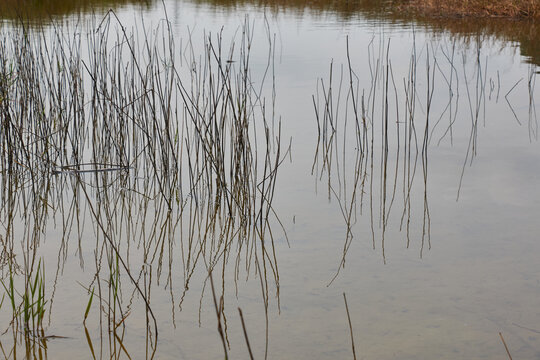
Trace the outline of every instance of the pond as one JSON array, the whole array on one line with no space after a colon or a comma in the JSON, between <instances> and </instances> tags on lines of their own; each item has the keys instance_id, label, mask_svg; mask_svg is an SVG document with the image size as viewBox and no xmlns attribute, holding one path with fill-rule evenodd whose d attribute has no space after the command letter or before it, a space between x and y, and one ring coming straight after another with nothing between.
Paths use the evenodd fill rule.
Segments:
<instances>
[{"instance_id":1,"label":"pond","mask_svg":"<svg viewBox=\"0 0 540 360\"><path fill-rule=\"evenodd\" d=\"M1 251L0 350L4 358L93 358L218 359L222 358L319 359L354 358L377 359L540 358L540 269L539 265L540 155L538 132L540 37L537 23L503 20L431 19L400 13L389 2L277 2L172 0L163 2L109 1L34 4L19 12L9 0L3 3L0 47Z\"/></svg>"}]
</instances>

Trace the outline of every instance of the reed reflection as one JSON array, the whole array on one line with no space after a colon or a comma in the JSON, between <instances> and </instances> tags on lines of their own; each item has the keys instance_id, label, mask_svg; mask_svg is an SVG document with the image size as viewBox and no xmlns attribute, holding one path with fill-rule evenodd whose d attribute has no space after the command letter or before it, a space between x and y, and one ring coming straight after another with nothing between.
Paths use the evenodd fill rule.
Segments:
<instances>
[{"instance_id":1,"label":"reed reflection","mask_svg":"<svg viewBox=\"0 0 540 360\"><path fill-rule=\"evenodd\" d=\"M253 276L259 281L267 322L270 305L275 298L279 308L279 275L274 239L279 219L272 205L279 166L288 151L282 149L280 120L274 119L273 92L268 102L265 96L272 85L264 86L265 75L251 74L252 27L247 19L230 45L223 45L221 33L205 36L202 56L192 45L179 59L169 21L162 21L155 36L127 33L112 10L98 27L87 33L88 56L82 55L80 31L74 31L72 37L60 36L60 27L50 37L42 32L24 32L4 29L0 62L1 175L2 203L2 279L12 306L11 328L14 334L23 333L35 339L62 334L46 334L46 312L53 317L56 286L68 258L68 247L76 246L81 268L93 275L91 281L81 284L85 334L90 351L96 357L96 347L114 357L133 354L124 334L134 314L145 314L146 358L153 358L157 349L159 328L152 305L152 293L165 289L169 292L173 322L196 274L203 274L203 293L210 274L220 279L214 298L221 293L220 315L226 323L224 309L226 285L238 293L237 280ZM47 228L59 224L61 237L52 289L45 294L45 275L42 254ZM273 38L268 34L266 71L272 73ZM15 348L23 343L15 338Z\"/></svg>"},{"instance_id":2,"label":"reed reflection","mask_svg":"<svg viewBox=\"0 0 540 360\"><path fill-rule=\"evenodd\" d=\"M406 249L418 241L419 257L431 246L431 218L429 202L430 148L446 143L453 148L456 134L468 139L465 147L455 150L463 153L461 172L457 175L456 202L459 198L467 168L472 166L478 150L478 137L481 128L486 126L486 107L503 108L515 117L516 127L528 122L528 141L537 141L538 123L534 99L537 67L533 65L529 67L527 79L523 78L512 84L504 84L498 70L488 69L488 57L482 53L482 43L478 42L472 51L455 40L449 43L427 42L421 45L414 42L409 56L407 73L395 73L391 55L391 40L384 38L378 42L372 40L367 47L367 59L352 58L348 38L345 46L347 63L337 67L332 61L327 80L319 79L313 102L318 135L311 174L317 177L317 184L323 184L329 201L336 201L345 225L345 239L340 259L340 265L333 281L345 265L347 252L352 242L355 228L367 225L360 219L367 217L371 233L373 249L380 249L385 264L387 260L386 246L388 230L404 232ZM528 94L527 99L511 99L509 95L519 87L521 92ZM528 107L526 119L517 115L513 107Z\"/></svg>"}]
</instances>

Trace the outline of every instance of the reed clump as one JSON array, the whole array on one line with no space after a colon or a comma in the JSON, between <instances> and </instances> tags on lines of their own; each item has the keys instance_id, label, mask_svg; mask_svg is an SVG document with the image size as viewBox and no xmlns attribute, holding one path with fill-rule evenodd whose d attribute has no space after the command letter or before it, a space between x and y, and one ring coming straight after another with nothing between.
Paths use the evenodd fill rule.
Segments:
<instances>
[{"instance_id":1,"label":"reed clump","mask_svg":"<svg viewBox=\"0 0 540 360\"><path fill-rule=\"evenodd\" d=\"M408 9L420 12L425 15L432 15L446 17L498 17L513 18L540 19L540 1L536 0L400 0L400 8Z\"/></svg>"},{"instance_id":2,"label":"reed clump","mask_svg":"<svg viewBox=\"0 0 540 360\"><path fill-rule=\"evenodd\" d=\"M227 46L224 31L198 39L188 36L187 45L179 45L166 18L155 28L130 33L111 9L104 17L85 24L36 25L22 21L0 25L0 218L0 265L0 279L6 279L0 293L13 304L13 333L18 333L17 324L38 323L42 339L48 330L42 322L46 303L50 319L54 309L55 287L62 274L69 246L76 246L81 268L88 259L95 270L89 283L82 285L89 293L83 322L91 354L98 337L100 350L108 344L111 358L132 352L123 335L137 316L145 321L146 357L153 358L158 342L158 323L152 309L151 294L157 291L169 292L173 321L198 273L220 275L221 307L225 333L225 277L234 279L234 292L238 292L238 280L254 276L260 284L266 322L273 292L279 308L279 277L273 227L281 223L272 204L279 167L289 152L281 147L281 119L275 118L274 39L266 27L268 43L253 44L253 23L246 18ZM61 235L56 266L53 290L45 292L45 260L38 264L48 228L58 226ZM252 75L251 50L260 45L268 54L259 65L265 68L262 76ZM24 305L17 306L17 283L28 285L20 292ZM14 349L23 343L14 338Z\"/></svg>"}]
</instances>

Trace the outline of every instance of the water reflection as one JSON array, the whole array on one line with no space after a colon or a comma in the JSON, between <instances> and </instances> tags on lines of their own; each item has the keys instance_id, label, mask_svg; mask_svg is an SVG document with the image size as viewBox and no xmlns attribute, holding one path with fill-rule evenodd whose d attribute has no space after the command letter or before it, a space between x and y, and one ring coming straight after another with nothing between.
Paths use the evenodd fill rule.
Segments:
<instances>
[{"instance_id":1,"label":"water reflection","mask_svg":"<svg viewBox=\"0 0 540 360\"><path fill-rule=\"evenodd\" d=\"M290 1L284 0L259 0L255 1L247 0L195 0L194 3L208 6L208 5L221 8L235 8L245 6L253 6L275 12L280 12L295 13L300 16L307 11L317 16L320 16L329 13L336 14L344 21L355 18L360 14L369 14L373 16L386 16L391 10L391 2L387 1L375 0L346 1L340 0L329 1L319 0L308 1L304 0L294 0Z\"/></svg>"},{"instance_id":2,"label":"water reflection","mask_svg":"<svg viewBox=\"0 0 540 360\"><path fill-rule=\"evenodd\" d=\"M295 147L294 168L282 184L294 183L297 174L312 171L318 180L318 190L331 200L332 211L321 211L309 201L314 197L308 182L296 184L283 203L297 202L297 193L308 193L307 208L298 218L314 217L303 225L317 230L296 235L291 251L277 252L276 238L285 246L288 224L278 216L273 197L283 196L279 183L283 161L292 156L274 108L275 99L287 97L287 88L298 89L293 76L277 91L274 82L274 39L268 26L262 36L254 36L248 22L238 29L232 45L222 33L187 38L180 44L171 35L169 21L159 21L156 27L131 34L118 25L115 13L108 13L97 29L77 28L64 32L61 26L49 34L6 27L0 46L1 191L2 254L0 263L7 296L0 317L12 333L13 347L5 337L1 348L39 358L66 333L47 326L47 319L74 323L83 344L61 346L63 352L87 350L93 357L178 357L175 345L184 340L172 328L180 327L194 347L186 358L207 358L207 348L217 347L219 352L247 354L230 333L249 329L255 354L265 356L283 345L287 359L307 350L315 357L344 358L325 352L327 345L349 355L339 341L349 338L325 325L334 322L346 329L342 299L336 302L313 284L336 279L326 294L345 284L351 312L344 297L349 325L356 320L369 326L354 326L357 339L392 349L403 346L404 333L424 333L431 315L446 316L443 308L424 315L425 305L438 301L432 285L447 298L461 298L460 286L441 290L440 279L449 275L435 265L445 262L431 252L421 261L422 270L389 283L390 272L406 274L410 268L395 260L405 251L392 252L392 244L418 249L420 256L427 254L434 233L445 227L438 211L459 196L453 181L441 182L449 173L469 184L477 157L486 146L481 140L491 116L528 132L531 142L537 138L535 82L538 67L530 66L527 75L506 76L491 64L481 37L406 43L404 52L393 53L396 41L383 36L343 48L316 89L314 80L325 72L309 73L314 82L289 99L304 117L288 114L287 130L299 126L303 134L319 135L316 148ZM355 255L353 243L375 247L376 265L387 261L389 266L362 268L371 259ZM252 284L246 318L232 306L243 293L243 282ZM264 64L255 70L250 53L258 46L264 48ZM419 308L413 322L395 323L394 319L415 306ZM458 172L440 154L440 148L458 155ZM288 282L288 305L281 308L283 282ZM314 91L312 108L299 106L298 98L309 98ZM466 257L475 245L467 244L466 253L450 254L453 261ZM397 315L390 310L394 296L403 307ZM433 245L441 247L455 238L433 238ZM201 323L212 329L199 339ZM186 313L199 317L199 322L187 323ZM337 244L331 240L338 231L345 240ZM303 237L312 237L306 247L298 251ZM45 296L34 289L47 282ZM388 340L388 328L402 332ZM480 253L493 245L479 242ZM271 322L288 324L272 331ZM527 142L527 134L521 134L515 143ZM357 316L364 305L370 317ZM464 343L475 338L464 332ZM295 142L316 140L309 135ZM451 193L444 202L438 193ZM339 223L327 219L338 213ZM282 310L287 316L271 318ZM75 253L78 265L69 264ZM380 321L389 313L393 321ZM291 293L302 299L294 303ZM66 302L76 303L69 311Z\"/></svg>"},{"instance_id":3,"label":"water reflection","mask_svg":"<svg viewBox=\"0 0 540 360\"><path fill-rule=\"evenodd\" d=\"M204 4L234 10L239 6L248 5L277 12L282 11L289 13L295 13L299 16L303 16L307 10L314 17L330 14L337 16L339 21L348 22L360 15L368 20L383 20L387 23L398 26L416 26L436 33L449 32L463 38L478 38L488 42L491 37L508 42L514 42L519 43L522 56L532 63L540 65L540 27L536 21L519 21L502 19L484 18L472 20L468 19L444 18L436 18L419 16L401 9L392 1L371 0L349 1L340 0L336 1L313 1L297 0L293 1L271 0L259 1L237 0L196 0L196 4Z\"/></svg>"},{"instance_id":4,"label":"water reflection","mask_svg":"<svg viewBox=\"0 0 540 360\"><path fill-rule=\"evenodd\" d=\"M468 128L468 141L463 149L455 150L464 154L455 199L459 200L462 185L466 171L473 163L478 151L478 133L486 124L487 109L506 105L519 127L527 123L529 141L537 140L538 128L535 100L537 66L529 66L528 76L510 84L501 83L500 71L488 70L489 57L482 55L482 41L468 45L476 46L473 59L467 57L468 50L456 45L457 38L448 44L426 43L418 47L414 41L408 60L408 72L404 73L394 70L390 38L368 43L366 59L351 58L348 38L346 52L347 63L338 65L331 63L328 78L319 80L313 100L318 136L312 171L325 191L329 200L337 202L345 224L345 239L339 267L334 280L345 265L348 250L353 240L353 229L363 215L369 217L373 249L379 248L386 264L385 241L391 215L397 217L393 226L404 232L406 248L411 247L411 239L419 239L420 258L431 245L431 223L428 182L430 145L437 146L446 143L453 147L455 134ZM515 99L510 95L521 84L521 92L529 94L527 99ZM528 108L526 118L519 117L513 108ZM413 227L418 234L411 234ZM398 62L398 68L405 70Z\"/></svg>"},{"instance_id":5,"label":"water reflection","mask_svg":"<svg viewBox=\"0 0 540 360\"><path fill-rule=\"evenodd\" d=\"M511 43L518 43L521 55L529 62L533 64L540 65L540 45L538 39L540 39L540 26L537 22L531 21L520 21L501 19L476 19L472 21L465 19L434 19L418 17L415 21L427 29L437 32L451 33L463 39L470 38L474 41L481 41L489 44L494 38L508 42L508 46L515 46Z\"/></svg>"},{"instance_id":6,"label":"water reflection","mask_svg":"<svg viewBox=\"0 0 540 360\"><path fill-rule=\"evenodd\" d=\"M123 6L130 5L136 5L142 9L147 9L151 7L153 0L81 0L69 1L47 0L43 1L33 0L2 0L0 3L0 18L14 19L19 18L34 20L43 20L47 21L52 17L64 16L76 14L93 13L98 13L105 12L111 8L116 9Z\"/></svg>"},{"instance_id":7,"label":"water reflection","mask_svg":"<svg viewBox=\"0 0 540 360\"><path fill-rule=\"evenodd\" d=\"M425 17L402 11L398 6L391 1L372 0L350 1L339 0L333 1L314 1L296 0L292 1L274 0L255 1L245 0L193 0L191 4L234 12L243 7L255 8L263 11L291 13L301 17L307 12L312 16L318 17L331 14L337 17L340 21L347 22L352 21L360 16L369 20L381 20L401 26L415 26L439 33L444 32L450 32L460 37L471 38L480 38L483 42L495 38L510 43L514 42L520 44L521 55L530 62L539 65L540 61L540 47L538 39L540 38L540 26L535 21L520 21L501 19L487 19L483 18L472 21L468 19L444 18L435 18ZM22 2L6 0L0 3L0 12L4 18L27 17L34 19L42 18L46 19L50 16L65 15L76 13L92 13L96 11L100 12L126 5L133 4L148 9L155 6L161 6L161 3L150 0L82 0L71 2L49 0L44 2L26 1Z\"/></svg>"},{"instance_id":8,"label":"water reflection","mask_svg":"<svg viewBox=\"0 0 540 360\"><path fill-rule=\"evenodd\" d=\"M67 260L69 247L76 247L81 268L92 268L90 281L81 284L82 304L87 303L83 322L90 351L94 354L95 341L113 357L133 353L125 342L126 323L143 321L146 358L153 358L157 348L159 329L151 299L156 287L169 291L173 325L194 277L203 282L201 301L209 278L219 279L216 288L212 282L213 299L220 298L217 315L226 332L225 291L230 285L238 293L238 280L253 277L258 280L266 314L275 298L279 309L279 274L274 244L279 219L272 205L278 169L288 150L282 146L280 120L274 118L272 94L266 99L265 77L271 77L273 53L272 38L267 41L268 61L265 74L251 74L250 53L253 39L249 22L244 23L241 33L226 47L220 33L203 38L204 50L202 56L191 47L178 59L170 25L166 20L157 28L158 38L110 29L119 24L116 15L110 11L97 28L87 34L88 53L82 52L80 31L74 30L71 38L60 37L61 28L54 28L51 38L39 31L24 33L15 27L4 32L0 57L0 117L2 121L0 171L1 200L3 284L10 302L14 349L26 339L38 340L55 334L44 334L45 312L53 313L56 288ZM52 226L59 230L58 258L51 297L45 297L45 288L44 255L47 230Z\"/></svg>"}]
</instances>

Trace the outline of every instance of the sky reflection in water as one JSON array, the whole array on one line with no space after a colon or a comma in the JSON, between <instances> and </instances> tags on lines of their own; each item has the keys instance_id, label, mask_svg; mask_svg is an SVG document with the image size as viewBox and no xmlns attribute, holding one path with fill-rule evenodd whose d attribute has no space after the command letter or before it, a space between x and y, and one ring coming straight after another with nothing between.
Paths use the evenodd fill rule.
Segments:
<instances>
[{"instance_id":1,"label":"sky reflection in water","mask_svg":"<svg viewBox=\"0 0 540 360\"><path fill-rule=\"evenodd\" d=\"M540 99L534 87L538 62L538 25L499 21L479 21L467 27L459 20L429 22L381 13L373 4L363 3L357 8L316 2L307 7L302 3L166 2L167 14L172 23L182 76L189 72L191 46L195 55L204 53L202 38L223 31L225 49L234 35L237 42L246 19L254 24L250 61L257 89L268 61L268 35L274 48L272 67L275 78L275 124L281 118L282 156L272 205L286 231L290 247L277 222L273 223L280 286L279 311L272 277L269 278L269 358L343 358L351 356L350 337L342 294L346 291L358 357L389 359L506 357L498 332L502 332L514 357L534 358L540 345L538 304L540 285L536 255L540 249L537 239L540 192L537 186L539 155L536 109ZM194 273L179 312L178 303L185 280L182 261L176 257L171 265L175 288L176 329L171 320L171 296L163 283L153 285L152 304L160 329L157 358L223 358L221 343L216 327L216 315L204 267ZM75 241L67 252L63 273L57 281L49 334L72 335L72 340L48 342L48 356L56 359L89 352L81 321L88 295L76 282L89 286L94 270L88 263L82 271ZM225 305L232 358L248 356L236 307L242 308L255 358L265 355L265 322L260 280L252 271L243 271L236 295L233 273L226 273ZM117 15L128 30L143 22L151 34L164 17L162 4L126 3L117 8ZM125 346L133 354L144 354L145 312L139 301L126 320ZM49 224L43 254L52 280L63 228ZM95 244L91 216L71 239L86 244ZM94 262L94 246L81 246L82 258ZM268 104L272 100L273 82L268 77L263 88ZM95 343L98 339L96 308L89 328ZM144 194L144 180L134 178L135 189ZM61 8L50 13L63 16L73 12ZM59 202L72 200L62 189ZM104 15L110 4L105 3L98 11ZM345 266L331 284L344 258ZM134 225L142 235L146 225ZM151 203L150 209L164 205ZM14 226L24 228L23 220ZM113 213L116 205L108 204Z\"/></svg>"}]
</instances>

